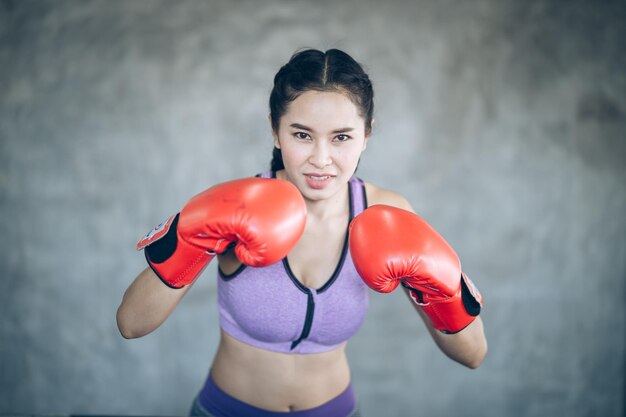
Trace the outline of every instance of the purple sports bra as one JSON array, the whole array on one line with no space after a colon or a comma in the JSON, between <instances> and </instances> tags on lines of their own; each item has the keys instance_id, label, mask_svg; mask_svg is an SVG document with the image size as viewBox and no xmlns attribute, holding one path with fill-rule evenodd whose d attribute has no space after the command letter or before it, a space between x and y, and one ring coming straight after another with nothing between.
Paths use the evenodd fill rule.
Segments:
<instances>
[{"instance_id":1,"label":"purple sports bra","mask_svg":"<svg viewBox=\"0 0 626 417\"><path fill-rule=\"evenodd\" d=\"M257 268L243 265L230 275L225 275L218 268L218 302L220 325L225 332L236 339L253 346L277 352L306 354L330 351L340 346L356 333L364 321L369 302L368 288L363 282L355 269L348 248L348 236L346 235L340 260L331 277L318 289L305 287L292 273L287 257L269 266ZM363 211L367 206L364 184L360 179L354 177L349 180L350 210L350 220ZM275 177L275 173L269 172L258 175L267 178Z\"/></svg>"}]
</instances>

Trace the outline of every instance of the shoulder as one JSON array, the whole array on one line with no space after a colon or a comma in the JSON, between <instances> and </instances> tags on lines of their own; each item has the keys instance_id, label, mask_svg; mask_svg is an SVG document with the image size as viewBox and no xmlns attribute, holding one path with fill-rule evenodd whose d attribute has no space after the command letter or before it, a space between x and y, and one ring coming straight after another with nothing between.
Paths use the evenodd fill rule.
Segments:
<instances>
[{"instance_id":1,"label":"shoulder","mask_svg":"<svg viewBox=\"0 0 626 417\"><path fill-rule=\"evenodd\" d=\"M414 212L414 211L407 199L402 195L391 190L379 187L365 181L365 187L367 198L368 206L372 206L378 204L382 204L391 206Z\"/></svg>"}]
</instances>

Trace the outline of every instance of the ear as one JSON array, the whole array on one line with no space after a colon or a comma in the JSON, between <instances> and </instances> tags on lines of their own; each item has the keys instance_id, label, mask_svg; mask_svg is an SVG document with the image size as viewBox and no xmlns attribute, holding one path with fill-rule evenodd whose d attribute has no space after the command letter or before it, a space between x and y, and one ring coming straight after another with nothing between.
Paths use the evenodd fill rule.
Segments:
<instances>
[{"instance_id":1,"label":"ear","mask_svg":"<svg viewBox=\"0 0 626 417\"><path fill-rule=\"evenodd\" d=\"M278 135L276 131L275 132L272 126L271 115L270 113L268 116L268 120L272 134L274 143L274 147L280 149L280 144L278 139Z\"/></svg>"},{"instance_id":2,"label":"ear","mask_svg":"<svg viewBox=\"0 0 626 417\"><path fill-rule=\"evenodd\" d=\"M281 149L279 140L278 136L274 131L273 133L274 143L274 147L278 149Z\"/></svg>"},{"instance_id":3,"label":"ear","mask_svg":"<svg viewBox=\"0 0 626 417\"><path fill-rule=\"evenodd\" d=\"M375 119L372 119L370 132L366 135L364 139L364 143L362 151L364 151L367 147L368 142L370 138L374 127Z\"/></svg>"}]
</instances>

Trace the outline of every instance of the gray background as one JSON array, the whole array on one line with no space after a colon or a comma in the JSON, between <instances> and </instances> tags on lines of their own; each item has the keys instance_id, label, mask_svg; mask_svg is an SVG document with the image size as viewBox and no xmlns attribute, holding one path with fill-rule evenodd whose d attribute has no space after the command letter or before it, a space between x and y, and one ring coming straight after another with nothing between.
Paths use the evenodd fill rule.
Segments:
<instances>
[{"instance_id":1,"label":"gray background","mask_svg":"<svg viewBox=\"0 0 626 417\"><path fill-rule=\"evenodd\" d=\"M133 244L153 226L178 209L192 195L217 182L253 174L267 168L272 147L266 105L274 74L296 49L307 47L344 49L367 67L376 91L376 128L358 172L361 178L403 193L422 216L440 231L455 248L487 300L483 316L491 351L479 370L466 370L439 352L403 295L373 295L368 320L349 346L354 382L365 416L620 416L624 414L626 233L626 12L625 2L547 1L224 1L199 2L153 1L0 1L0 219L0 413L185 414L206 374L218 340L214 264L163 326L140 340L124 341L117 332L114 314L126 287L145 264Z\"/></svg>"}]
</instances>

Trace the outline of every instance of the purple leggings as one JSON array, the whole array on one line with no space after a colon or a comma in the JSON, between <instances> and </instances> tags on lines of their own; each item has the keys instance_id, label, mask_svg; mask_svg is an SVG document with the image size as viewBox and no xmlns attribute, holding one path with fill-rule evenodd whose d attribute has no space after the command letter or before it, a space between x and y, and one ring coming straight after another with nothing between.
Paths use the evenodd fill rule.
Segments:
<instances>
[{"instance_id":1,"label":"purple leggings","mask_svg":"<svg viewBox=\"0 0 626 417\"><path fill-rule=\"evenodd\" d=\"M194 410L208 412L206 415L217 417L286 417L357 417L359 414L356 405L356 398L351 384L339 395L326 403L311 409L289 412L275 412L262 409L243 402L229 395L223 391L217 386L209 375L203 388L198 397L194 406Z\"/></svg>"}]
</instances>

